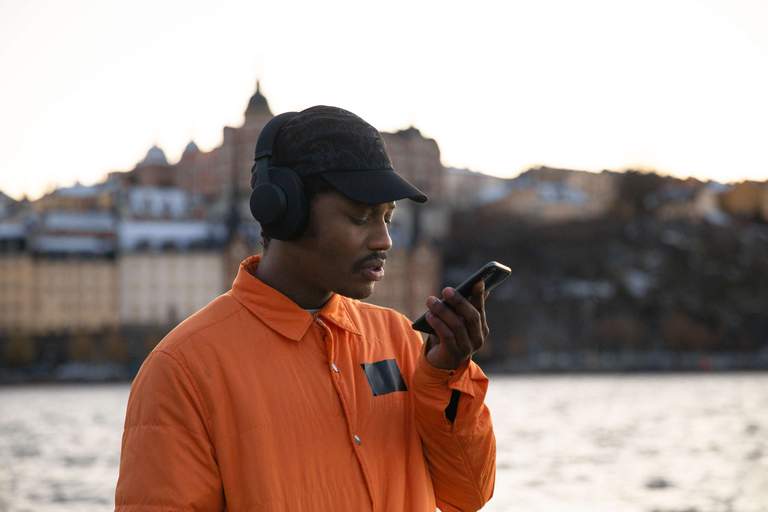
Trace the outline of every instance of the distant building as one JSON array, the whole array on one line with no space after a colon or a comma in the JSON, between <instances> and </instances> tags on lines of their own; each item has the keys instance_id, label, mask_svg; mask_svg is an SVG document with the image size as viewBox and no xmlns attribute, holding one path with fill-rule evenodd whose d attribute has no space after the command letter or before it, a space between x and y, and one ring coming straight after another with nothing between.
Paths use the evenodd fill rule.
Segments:
<instances>
[{"instance_id":1,"label":"distant building","mask_svg":"<svg viewBox=\"0 0 768 512\"><path fill-rule=\"evenodd\" d=\"M14 199L0 191L0 220L4 219L10 216L16 207L17 203Z\"/></svg>"},{"instance_id":2,"label":"distant building","mask_svg":"<svg viewBox=\"0 0 768 512\"><path fill-rule=\"evenodd\" d=\"M445 168L444 173L444 197L454 210L464 210L499 200L506 195L510 187L511 180L488 175L466 169L454 168Z\"/></svg>"},{"instance_id":3,"label":"distant building","mask_svg":"<svg viewBox=\"0 0 768 512\"><path fill-rule=\"evenodd\" d=\"M765 183L750 181L745 181L734 185L728 190L721 195L721 206L724 212L735 217L752 220L758 220L763 214L763 209L764 199L768 185Z\"/></svg>"},{"instance_id":4,"label":"distant building","mask_svg":"<svg viewBox=\"0 0 768 512\"><path fill-rule=\"evenodd\" d=\"M512 181L509 189L504 197L483 207L488 212L518 217L529 221L545 223L592 219L607 214L617 198L618 174L605 171L598 173L541 167L527 171Z\"/></svg>"},{"instance_id":5,"label":"distant building","mask_svg":"<svg viewBox=\"0 0 768 512\"><path fill-rule=\"evenodd\" d=\"M181 220L123 220L118 227L118 235L120 254L117 260L120 296L120 321L122 325L167 325L175 323L190 315L228 288L224 275L225 244L228 238L224 224L203 220L185 219Z\"/></svg>"},{"instance_id":6,"label":"distant building","mask_svg":"<svg viewBox=\"0 0 768 512\"><path fill-rule=\"evenodd\" d=\"M30 254L23 252L10 252L0 251L0 332L29 331L33 329L36 323L34 296L34 263Z\"/></svg>"},{"instance_id":7,"label":"distant building","mask_svg":"<svg viewBox=\"0 0 768 512\"><path fill-rule=\"evenodd\" d=\"M20 222L0 222L0 332L23 331L29 331L35 326L34 263L31 254L26 251L26 232L24 224Z\"/></svg>"},{"instance_id":8,"label":"distant building","mask_svg":"<svg viewBox=\"0 0 768 512\"><path fill-rule=\"evenodd\" d=\"M110 188L103 184L87 186L77 183L72 186L59 188L45 195L33 203L34 212L43 213L51 211L85 212L109 210L113 205L113 197Z\"/></svg>"},{"instance_id":9,"label":"distant building","mask_svg":"<svg viewBox=\"0 0 768 512\"><path fill-rule=\"evenodd\" d=\"M33 272L34 320L33 331L39 333L58 333L76 330L92 331L118 327L118 286L115 260L96 256L90 257L81 254L77 257L46 256L35 258Z\"/></svg>"},{"instance_id":10,"label":"distant building","mask_svg":"<svg viewBox=\"0 0 768 512\"><path fill-rule=\"evenodd\" d=\"M148 325L173 325L201 308L225 290L221 250L169 251L159 251L131 252L121 255L117 263L119 279L119 319L121 325L135 326Z\"/></svg>"},{"instance_id":11,"label":"distant building","mask_svg":"<svg viewBox=\"0 0 768 512\"><path fill-rule=\"evenodd\" d=\"M117 327L117 285L114 261L116 249L116 217L109 211L59 211L49 210L37 216L29 225L27 249L32 256L31 276L26 286L31 286L35 316L32 331L38 333L56 333L72 330L94 330Z\"/></svg>"},{"instance_id":12,"label":"distant building","mask_svg":"<svg viewBox=\"0 0 768 512\"><path fill-rule=\"evenodd\" d=\"M194 249L212 249L222 247L226 239L226 227L221 223L212 222L205 220L186 219L182 220L122 220L117 227L118 237L118 244L120 252L129 252L149 250L175 250L182 251Z\"/></svg>"},{"instance_id":13,"label":"distant building","mask_svg":"<svg viewBox=\"0 0 768 512\"><path fill-rule=\"evenodd\" d=\"M4 254L15 252L24 252L27 247L27 227L25 223L19 220L13 221L10 220L0 221L0 251Z\"/></svg>"},{"instance_id":14,"label":"distant building","mask_svg":"<svg viewBox=\"0 0 768 512\"><path fill-rule=\"evenodd\" d=\"M192 197L188 192L180 188L175 187L133 186L122 189L119 194L121 198L119 209L121 217L125 219L180 219L189 217L192 213L194 205Z\"/></svg>"},{"instance_id":15,"label":"distant building","mask_svg":"<svg viewBox=\"0 0 768 512\"><path fill-rule=\"evenodd\" d=\"M699 196L699 192L705 188L703 184L697 180L691 180L683 181L675 180L661 186L657 192L650 197L648 202L652 203L654 214L660 219L665 221L680 220L695 222L702 220L697 207L697 200Z\"/></svg>"},{"instance_id":16,"label":"distant building","mask_svg":"<svg viewBox=\"0 0 768 512\"><path fill-rule=\"evenodd\" d=\"M87 212L49 211L38 216L37 220L32 226L29 236L29 249L35 254L46 256L81 256L85 257L102 256L114 256L115 251L116 217L110 212L91 211Z\"/></svg>"},{"instance_id":17,"label":"distant building","mask_svg":"<svg viewBox=\"0 0 768 512\"><path fill-rule=\"evenodd\" d=\"M137 164L132 173L131 178L131 184L142 186L167 187L176 186L178 182L176 169L170 165L162 149L155 145L149 149L144 159Z\"/></svg>"},{"instance_id":18,"label":"distant building","mask_svg":"<svg viewBox=\"0 0 768 512\"><path fill-rule=\"evenodd\" d=\"M190 141L185 148L180 160L176 165L178 169L178 186L189 193L194 197L200 197L207 201L214 200L220 196L226 184L223 174L218 166L218 151L215 149L209 152L202 152L194 142Z\"/></svg>"},{"instance_id":19,"label":"distant building","mask_svg":"<svg viewBox=\"0 0 768 512\"><path fill-rule=\"evenodd\" d=\"M248 194L250 190L250 170L253 164L255 144L262 129L273 116L266 98L262 93L258 81L256 91L249 100L244 116L244 123L238 127L224 127L222 134L222 144L207 153L200 152L194 142L188 145L181 160L176 165L180 185L192 194L199 194L206 198L225 197L229 198Z\"/></svg>"}]
</instances>

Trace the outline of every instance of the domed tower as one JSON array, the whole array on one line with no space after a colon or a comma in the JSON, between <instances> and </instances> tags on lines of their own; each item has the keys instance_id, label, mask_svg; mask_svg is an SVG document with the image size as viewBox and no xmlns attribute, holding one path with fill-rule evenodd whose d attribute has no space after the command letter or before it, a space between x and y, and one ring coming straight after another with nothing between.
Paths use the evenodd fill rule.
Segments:
<instances>
[{"instance_id":1,"label":"domed tower","mask_svg":"<svg viewBox=\"0 0 768 512\"><path fill-rule=\"evenodd\" d=\"M186 158L193 157L200 152L199 148L194 141L195 140L191 140L186 146L183 152L182 158Z\"/></svg>"},{"instance_id":2,"label":"domed tower","mask_svg":"<svg viewBox=\"0 0 768 512\"><path fill-rule=\"evenodd\" d=\"M260 86L260 81L257 80L256 89L255 93L251 97L245 112L245 124L248 125L256 122L263 125L274 116L270 109L266 97L261 93Z\"/></svg>"},{"instance_id":3,"label":"domed tower","mask_svg":"<svg viewBox=\"0 0 768 512\"><path fill-rule=\"evenodd\" d=\"M264 95L261 90L260 81L256 82L256 90L249 100L245 113L245 123L239 127L224 127L223 132L223 140L218 159L222 176L221 180L235 197L246 199L250 191L250 170L253 163L255 145L262 129L274 116Z\"/></svg>"},{"instance_id":4,"label":"domed tower","mask_svg":"<svg viewBox=\"0 0 768 512\"><path fill-rule=\"evenodd\" d=\"M146 155L143 160L137 163L136 167L161 166L169 166L166 156L164 152L161 148L154 144L148 151Z\"/></svg>"},{"instance_id":5,"label":"domed tower","mask_svg":"<svg viewBox=\"0 0 768 512\"><path fill-rule=\"evenodd\" d=\"M135 167L130 173L129 183L144 186L175 186L177 183L175 170L169 163L163 150L155 144L148 151L144 159L137 163Z\"/></svg>"}]
</instances>

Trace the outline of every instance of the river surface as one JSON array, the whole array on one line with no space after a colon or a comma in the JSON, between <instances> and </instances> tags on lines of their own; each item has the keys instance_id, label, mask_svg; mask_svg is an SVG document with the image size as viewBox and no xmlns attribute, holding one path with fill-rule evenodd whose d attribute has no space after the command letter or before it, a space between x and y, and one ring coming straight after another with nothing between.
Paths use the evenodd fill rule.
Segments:
<instances>
[{"instance_id":1,"label":"river surface","mask_svg":"<svg viewBox=\"0 0 768 512\"><path fill-rule=\"evenodd\" d=\"M588 376L492 376L488 398L498 439L497 478L495 496L483 511L566 512L768 512L768 374ZM112 511L125 405L129 387L124 385L31 386L0 388L0 512Z\"/></svg>"}]
</instances>

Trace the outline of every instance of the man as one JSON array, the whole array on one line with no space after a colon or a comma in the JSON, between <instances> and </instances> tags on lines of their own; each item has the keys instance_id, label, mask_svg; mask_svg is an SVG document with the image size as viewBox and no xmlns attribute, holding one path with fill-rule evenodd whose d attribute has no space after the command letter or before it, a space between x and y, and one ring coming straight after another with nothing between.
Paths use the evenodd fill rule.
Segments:
<instances>
[{"instance_id":1,"label":"man","mask_svg":"<svg viewBox=\"0 0 768 512\"><path fill-rule=\"evenodd\" d=\"M296 113L281 114L268 123L258 140L250 208L264 229L265 251L242 262L232 288L176 327L158 345L143 364L133 384L127 410L116 499L117 511L432 511L477 510L491 497L495 476L495 442L489 413L483 401L489 380L470 358L487 337L482 283L476 287L470 301L446 287L440 299L428 297L428 321L437 334L424 343L405 317L391 310L357 301L368 297L384 274L386 255L392 244L388 231L397 199L427 200L425 195L394 172L378 130L353 114L338 108L319 106Z\"/></svg>"}]
</instances>

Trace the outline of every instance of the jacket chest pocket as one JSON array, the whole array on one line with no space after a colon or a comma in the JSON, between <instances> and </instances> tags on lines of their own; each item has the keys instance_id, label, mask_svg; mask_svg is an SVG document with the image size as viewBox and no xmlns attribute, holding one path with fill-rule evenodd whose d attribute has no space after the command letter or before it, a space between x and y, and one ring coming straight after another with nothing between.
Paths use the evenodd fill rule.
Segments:
<instances>
[{"instance_id":1,"label":"jacket chest pocket","mask_svg":"<svg viewBox=\"0 0 768 512\"><path fill-rule=\"evenodd\" d=\"M396 392L407 391L407 387L404 379L401 373L396 359L387 359L370 363L361 363L361 367L364 373L372 394L376 397Z\"/></svg>"},{"instance_id":2,"label":"jacket chest pocket","mask_svg":"<svg viewBox=\"0 0 768 512\"><path fill-rule=\"evenodd\" d=\"M364 422L365 426L379 423L396 424L397 420L404 417L410 402L410 393L397 363L396 359L386 359L378 361L360 363L360 369L363 383L359 385L359 393L366 395L367 413Z\"/></svg>"}]
</instances>

